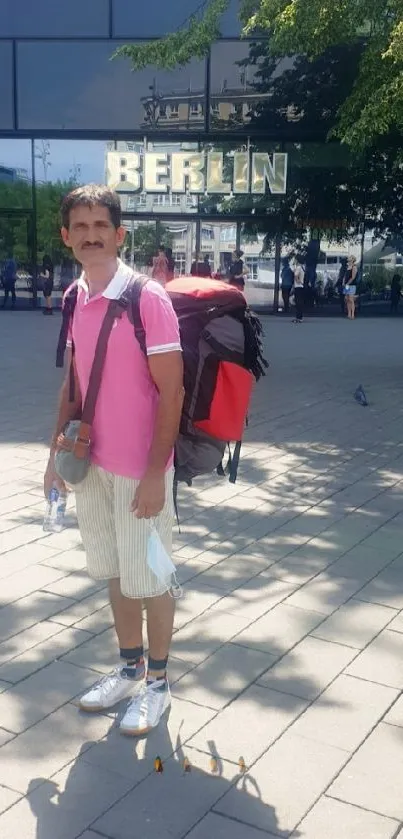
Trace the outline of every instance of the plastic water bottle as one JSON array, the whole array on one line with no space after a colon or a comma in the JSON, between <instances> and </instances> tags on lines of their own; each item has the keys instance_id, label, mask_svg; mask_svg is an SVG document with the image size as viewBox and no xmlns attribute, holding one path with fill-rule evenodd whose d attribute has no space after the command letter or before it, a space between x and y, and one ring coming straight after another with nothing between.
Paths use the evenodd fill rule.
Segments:
<instances>
[{"instance_id":1,"label":"plastic water bottle","mask_svg":"<svg viewBox=\"0 0 403 839\"><path fill-rule=\"evenodd\" d=\"M57 487L53 486L51 490L47 504L43 525L43 530L46 532L59 532L63 531L67 499L67 493L59 491Z\"/></svg>"}]
</instances>

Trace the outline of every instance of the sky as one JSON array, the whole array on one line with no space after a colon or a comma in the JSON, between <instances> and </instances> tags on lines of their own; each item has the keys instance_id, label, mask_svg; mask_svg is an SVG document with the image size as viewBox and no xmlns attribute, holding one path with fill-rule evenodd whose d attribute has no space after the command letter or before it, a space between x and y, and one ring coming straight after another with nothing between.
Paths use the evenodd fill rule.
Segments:
<instances>
[{"instance_id":1,"label":"sky","mask_svg":"<svg viewBox=\"0 0 403 839\"><path fill-rule=\"evenodd\" d=\"M79 178L80 182L104 182L104 171L106 143L101 141L50 140L49 145L50 154L48 158L49 166L47 179L50 181L65 180L71 177L74 168L80 166L82 171ZM16 168L26 169L30 177L31 171L31 145L29 140L10 140L0 139L0 165ZM36 178L44 181L44 170L42 162L38 157L36 161ZM42 141L36 141L36 148L39 154L42 148Z\"/></svg>"}]
</instances>

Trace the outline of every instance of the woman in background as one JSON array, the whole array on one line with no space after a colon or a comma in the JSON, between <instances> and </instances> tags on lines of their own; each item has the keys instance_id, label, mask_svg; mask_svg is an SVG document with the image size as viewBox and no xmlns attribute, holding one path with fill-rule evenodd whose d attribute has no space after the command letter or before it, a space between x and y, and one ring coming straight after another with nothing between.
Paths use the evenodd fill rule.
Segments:
<instances>
[{"instance_id":1,"label":"woman in background","mask_svg":"<svg viewBox=\"0 0 403 839\"><path fill-rule=\"evenodd\" d=\"M296 311L296 316L293 322L296 323L302 323L303 321L305 294L305 271L303 267L303 260L301 256L295 256L294 281L293 287Z\"/></svg>"},{"instance_id":2,"label":"woman in background","mask_svg":"<svg viewBox=\"0 0 403 839\"><path fill-rule=\"evenodd\" d=\"M54 284L54 268L52 260L48 255L44 255L42 264L41 273L43 288L43 293L45 300L45 306L43 310L43 315L53 315L52 300L52 295Z\"/></svg>"},{"instance_id":3,"label":"woman in background","mask_svg":"<svg viewBox=\"0 0 403 839\"><path fill-rule=\"evenodd\" d=\"M345 293L348 319L355 319L356 298L358 269L355 256L352 255L348 257L347 266L347 271L345 281Z\"/></svg>"},{"instance_id":4,"label":"woman in background","mask_svg":"<svg viewBox=\"0 0 403 839\"><path fill-rule=\"evenodd\" d=\"M164 286L168 280L168 275L169 271L168 266L168 261L165 250L164 246L159 246L157 254L153 258L152 272L151 275L153 279L159 282Z\"/></svg>"},{"instance_id":5,"label":"woman in background","mask_svg":"<svg viewBox=\"0 0 403 839\"><path fill-rule=\"evenodd\" d=\"M232 261L229 270L229 284L236 286L240 291L244 291L245 285L245 275L247 274L247 270L245 269L244 262L242 258L245 253L241 250L236 250L232 256Z\"/></svg>"},{"instance_id":6,"label":"woman in background","mask_svg":"<svg viewBox=\"0 0 403 839\"><path fill-rule=\"evenodd\" d=\"M167 261L167 269L168 267L167 276L167 282L173 280L175 275L175 261L173 257L173 253L172 248L168 247L165 249L165 253Z\"/></svg>"}]
</instances>

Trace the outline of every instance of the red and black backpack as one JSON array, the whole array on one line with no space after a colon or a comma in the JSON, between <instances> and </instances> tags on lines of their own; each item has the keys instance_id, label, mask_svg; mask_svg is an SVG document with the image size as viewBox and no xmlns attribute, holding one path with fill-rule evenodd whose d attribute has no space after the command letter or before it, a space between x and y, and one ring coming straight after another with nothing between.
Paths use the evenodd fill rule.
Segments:
<instances>
[{"instance_id":1,"label":"red and black backpack","mask_svg":"<svg viewBox=\"0 0 403 839\"><path fill-rule=\"evenodd\" d=\"M179 322L184 364L184 381L185 395L179 435L175 446L175 481L191 485L193 478L217 470L219 474L225 474L222 463L227 445L234 441L235 448L228 461L229 480L235 483L238 467L242 441L253 384L263 375L268 365L263 356L261 322L248 308L244 295L235 287L223 282L207 278L181 277L168 283L165 289L171 300ZM142 289L149 279L137 274L120 297L119 302L133 324L135 335L143 352L146 353L145 334L141 321L139 303ZM65 295L63 306L63 316L57 352L57 366L62 368L69 329L77 300L77 287L75 283Z\"/></svg>"}]
</instances>

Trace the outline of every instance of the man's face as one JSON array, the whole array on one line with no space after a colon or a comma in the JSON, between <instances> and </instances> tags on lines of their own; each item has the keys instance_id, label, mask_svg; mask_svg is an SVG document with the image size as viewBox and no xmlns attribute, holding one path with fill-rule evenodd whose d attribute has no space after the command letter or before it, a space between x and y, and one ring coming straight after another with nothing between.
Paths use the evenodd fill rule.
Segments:
<instances>
[{"instance_id":1,"label":"man's face","mask_svg":"<svg viewBox=\"0 0 403 839\"><path fill-rule=\"evenodd\" d=\"M126 230L121 227L116 229L111 220L109 210L105 207L96 205L92 207L78 206L71 210L70 215L69 228L62 228L62 237L65 245L73 250L75 258L86 268L105 263L117 256L118 248L122 246L125 238Z\"/></svg>"}]
</instances>

